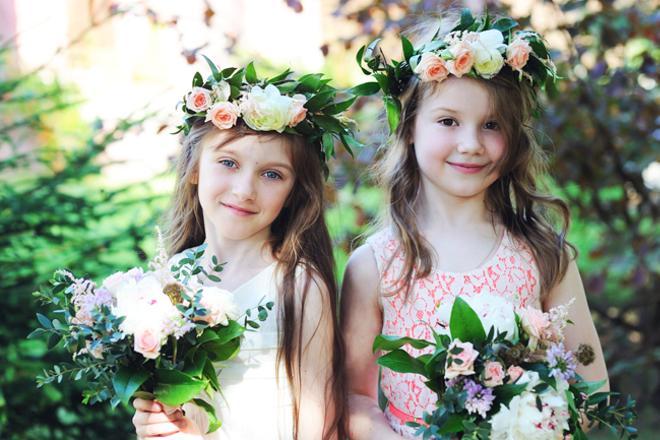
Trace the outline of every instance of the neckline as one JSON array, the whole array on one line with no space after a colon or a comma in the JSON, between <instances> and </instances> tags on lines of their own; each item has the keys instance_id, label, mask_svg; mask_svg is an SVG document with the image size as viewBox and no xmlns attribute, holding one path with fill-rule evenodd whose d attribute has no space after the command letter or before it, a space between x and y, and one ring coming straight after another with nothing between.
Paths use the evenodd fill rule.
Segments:
<instances>
[{"instance_id":1,"label":"neckline","mask_svg":"<svg viewBox=\"0 0 660 440\"><path fill-rule=\"evenodd\" d=\"M235 294L242 290L246 287L251 284L276 265L275 261L272 262L258 272L253 276L245 281L235 288L230 290L231 293Z\"/></svg>"},{"instance_id":2,"label":"neckline","mask_svg":"<svg viewBox=\"0 0 660 440\"><path fill-rule=\"evenodd\" d=\"M446 274L456 276L464 276L483 271L487 267L496 259L501 252L501 250L505 245L508 235L508 231L503 226L501 234L498 234L498 239L486 257L475 267L471 269L460 271L452 271L439 268L435 265L432 266L429 276L432 275ZM395 232L392 231L394 240L396 241L398 246L400 246L400 241Z\"/></svg>"}]
</instances>

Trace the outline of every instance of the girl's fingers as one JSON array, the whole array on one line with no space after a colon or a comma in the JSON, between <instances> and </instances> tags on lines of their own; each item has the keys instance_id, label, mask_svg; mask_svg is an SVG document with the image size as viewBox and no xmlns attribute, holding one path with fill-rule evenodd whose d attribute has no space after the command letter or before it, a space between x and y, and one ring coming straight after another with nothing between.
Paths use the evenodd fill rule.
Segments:
<instances>
[{"instance_id":1,"label":"girl's fingers","mask_svg":"<svg viewBox=\"0 0 660 440\"><path fill-rule=\"evenodd\" d=\"M153 400L148 400L139 398L135 398L133 402L133 407L137 410L149 412L161 412L163 409L162 405L158 402Z\"/></svg>"},{"instance_id":2,"label":"girl's fingers","mask_svg":"<svg viewBox=\"0 0 660 440\"><path fill-rule=\"evenodd\" d=\"M167 422L151 424L136 426L136 433L139 438L159 436L164 436L171 435L179 433L181 428L180 422Z\"/></svg>"},{"instance_id":3,"label":"girl's fingers","mask_svg":"<svg viewBox=\"0 0 660 440\"><path fill-rule=\"evenodd\" d=\"M177 410L173 413L169 415L163 412L149 412L137 410L134 415L132 421L135 426L159 423L180 421L183 417L182 412Z\"/></svg>"}]
</instances>

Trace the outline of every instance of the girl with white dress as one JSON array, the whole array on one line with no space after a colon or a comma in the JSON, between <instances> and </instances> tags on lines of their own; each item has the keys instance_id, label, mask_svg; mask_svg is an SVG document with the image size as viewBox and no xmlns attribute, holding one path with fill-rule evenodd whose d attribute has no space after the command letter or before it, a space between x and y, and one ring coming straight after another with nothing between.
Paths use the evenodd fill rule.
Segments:
<instances>
[{"instance_id":1,"label":"girl with white dress","mask_svg":"<svg viewBox=\"0 0 660 440\"><path fill-rule=\"evenodd\" d=\"M223 426L208 435L206 412L189 403L169 416L158 402L140 399L134 401L136 412L133 420L138 438L241 440L258 439L324 439L345 438L341 339L337 327L337 302L331 243L323 215L324 158L321 138L325 131L312 122L320 110L308 114L304 104L320 90L329 91L327 83L309 80L304 87L292 79L282 91L263 81L255 82L254 69L245 68L245 78L224 80L218 71L202 86L198 83L186 97L187 117L183 147L178 163L176 184L166 237L174 261L183 250L206 244L205 258L215 255L220 262L226 262L219 281L201 280L231 292L241 311L271 301L276 304L258 330L246 332L238 356L217 366L221 393L210 400Z\"/></svg>"}]
</instances>

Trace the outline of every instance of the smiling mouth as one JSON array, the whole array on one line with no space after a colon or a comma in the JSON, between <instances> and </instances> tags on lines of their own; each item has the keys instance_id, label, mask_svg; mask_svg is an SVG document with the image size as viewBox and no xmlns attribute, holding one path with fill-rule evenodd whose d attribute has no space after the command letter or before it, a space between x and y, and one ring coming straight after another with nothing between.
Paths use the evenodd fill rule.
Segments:
<instances>
[{"instance_id":1,"label":"smiling mouth","mask_svg":"<svg viewBox=\"0 0 660 440\"><path fill-rule=\"evenodd\" d=\"M220 203L223 207L227 208L233 212L238 215L244 216L256 214L256 212L234 205L226 203L220 202Z\"/></svg>"},{"instance_id":2,"label":"smiling mouth","mask_svg":"<svg viewBox=\"0 0 660 440\"><path fill-rule=\"evenodd\" d=\"M447 165L448 164L459 172L467 174L472 174L477 173L486 168L487 165L483 165L466 163L456 163L447 161Z\"/></svg>"}]
</instances>

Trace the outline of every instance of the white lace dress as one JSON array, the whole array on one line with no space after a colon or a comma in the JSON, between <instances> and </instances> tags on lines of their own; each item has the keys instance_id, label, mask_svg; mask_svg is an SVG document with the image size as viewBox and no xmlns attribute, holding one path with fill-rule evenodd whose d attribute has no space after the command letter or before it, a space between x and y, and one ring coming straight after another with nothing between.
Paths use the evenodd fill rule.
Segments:
<instances>
[{"instance_id":1,"label":"white lace dress","mask_svg":"<svg viewBox=\"0 0 660 440\"><path fill-rule=\"evenodd\" d=\"M222 426L215 432L204 435L204 439L215 440L288 440L292 438L292 402L289 384L283 367L276 369L276 358L278 343L278 298L277 294L278 278L274 263L233 291L235 299L241 311L256 306L264 296L263 305L268 301L275 301L275 306L258 330L246 332L238 355L233 359L216 365L222 394L216 395L213 401L217 416L222 422ZM205 411L193 404L185 404L184 408L186 415L194 421L203 432L207 431L208 422ZM208 401L208 396L201 396Z\"/></svg>"}]
</instances>

